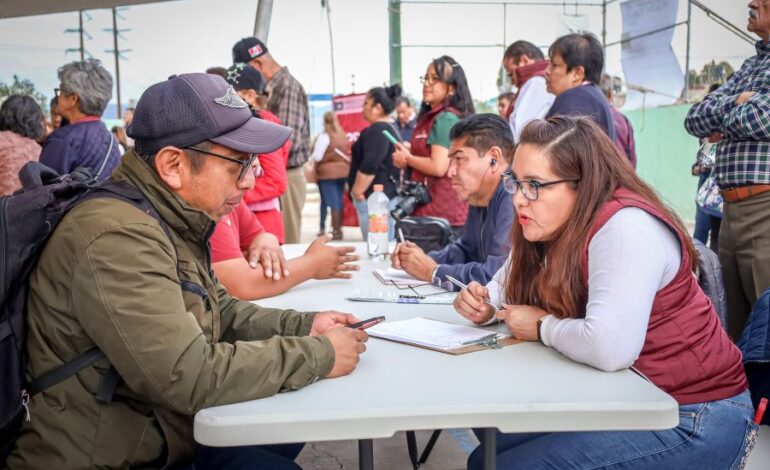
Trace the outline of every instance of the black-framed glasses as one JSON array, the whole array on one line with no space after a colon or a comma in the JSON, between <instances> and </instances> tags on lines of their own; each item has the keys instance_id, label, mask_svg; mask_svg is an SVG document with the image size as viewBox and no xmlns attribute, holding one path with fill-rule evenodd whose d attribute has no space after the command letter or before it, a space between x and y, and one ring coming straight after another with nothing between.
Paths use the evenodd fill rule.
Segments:
<instances>
[{"instance_id":1,"label":"black-framed glasses","mask_svg":"<svg viewBox=\"0 0 770 470\"><path fill-rule=\"evenodd\" d=\"M510 194L514 196L518 189L526 199L532 201L536 201L538 198L540 189L562 183L569 182L576 182L580 179L563 179L545 182L542 182L531 180L522 181L517 179L511 172L505 172L500 176L503 179L504 189Z\"/></svg>"},{"instance_id":2,"label":"black-framed glasses","mask_svg":"<svg viewBox=\"0 0 770 470\"><path fill-rule=\"evenodd\" d=\"M242 160L204 150L194 146L188 146L184 148L187 149L192 150L206 155L215 157L241 165L241 169L238 175L237 181L241 181L246 175L250 168L256 180L261 175L261 167L254 167L254 162L257 158L257 154L249 154L249 158Z\"/></svg>"}]
</instances>

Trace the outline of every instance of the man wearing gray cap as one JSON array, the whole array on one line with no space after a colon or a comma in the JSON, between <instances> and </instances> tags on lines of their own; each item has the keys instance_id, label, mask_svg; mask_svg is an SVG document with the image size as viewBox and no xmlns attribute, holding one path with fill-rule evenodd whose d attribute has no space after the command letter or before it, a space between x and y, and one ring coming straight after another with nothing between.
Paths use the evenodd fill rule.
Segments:
<instances>
[{"instance_id":1,"label":"man wearing gray cap","mask_svg":"<svg viewBox=\"0 0 770 470\"><path fill-rule=\"evenodd\" d=\"M76 374L30 398L28 419L7 462L8 468L190 468L299 468L292 462L302 445L288 450L274 447L197 448L193 439L193 415L202 408L265 397L279 392L298 389L323 377L335 377L351 373L365 347L366 333L344 327L358 318L337 312L306 313L264 308L230 297L211 273L208 240L218 219L233 209L254 183L254 155L275 150L289 138L290 129L253 118L245 102L218 76L203 74L178 75L148 88L139 101L128 133L135 141L135 150L128 150L112 176L113 183L133 192L148 208L112 196L89 199L67 213L48 242L31 277L28 304L27 375L34 379L97 347L105 356ZM121 378L112 394L102 394L108 376Z\"/></svg>"}]
</instances>

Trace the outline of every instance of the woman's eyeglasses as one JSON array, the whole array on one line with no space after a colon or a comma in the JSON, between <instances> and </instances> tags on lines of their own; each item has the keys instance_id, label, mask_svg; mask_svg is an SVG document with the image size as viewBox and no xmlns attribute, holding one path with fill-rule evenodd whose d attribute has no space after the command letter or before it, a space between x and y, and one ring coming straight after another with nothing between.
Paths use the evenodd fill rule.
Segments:
<instances>
[{"instance_id":1,"label":"woman's eyeglasses","mask_svg":"<svg viewBox=\"0 0 770 470\"><path fill-rule=\"evenodd\" d=\"M192 150L206 155L215 157L241 165L241 169L238 176L237 180L240 181L245 177L250 169L253 173L254 179L261 177L263 173L263 170L261 166L254 166L254 162L257 158L257 154L250 154L248 158L243 160L237 159L205 150L192 146L188 146L184 149Z\"/></svg>"},{"instance_id":2,"label":"woman's eyeglasses","mask_svg":"<svg viewBox=\"0 0 770 470\"><path fill-rule=\"evenodd\" d=\"M568 182L578 182L580 179L563 179L546 182L542 182L531 180L522 181L517 179L511 172L505 172L500 176L503 180L504 188L509 194L514 195L517 191L521 191L522 195L528 200L535 201L538 199L540 189L561 183Z\"/></svg>"},{"instance_id":3,"label":"woman's eyeglasses","mask_svg":"<svg viewBox=\"0 0 770 470\"><path fill-rule=\"evenodd\" d=\"M441 79L437 76L420 76L419 79L421 84L424 84L433 85L441 81Z\"/></svg>"}]
</instances>

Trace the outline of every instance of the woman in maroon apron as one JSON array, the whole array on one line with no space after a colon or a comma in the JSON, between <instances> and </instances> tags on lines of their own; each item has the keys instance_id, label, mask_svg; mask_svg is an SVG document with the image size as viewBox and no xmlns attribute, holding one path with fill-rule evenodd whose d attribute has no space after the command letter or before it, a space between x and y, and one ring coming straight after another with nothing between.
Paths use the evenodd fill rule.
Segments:
<instances>
[{"instance_id":1,"label":"woman in maroon apron","mask_svg":"<svg viewBox=\"0 0 770 470\"><path fill-rule=\"evenodd\" d=\"M394 166L401 168L411 168L411 179L428 185L431 202L417 207L412 215L441 217L447 219L452 227L458 228L464 225L468 209L467 203L462 202L452 188L451 181L446 175L450 161L448 155L450 145L449 132L453 124L460 119L475 113L474 107L463 69L454 59L448 56L443 56L432 61L421 80L423 84L423 101L411 143L411 150L400 144L393 155Z\"/></svg>"}]
</instances>

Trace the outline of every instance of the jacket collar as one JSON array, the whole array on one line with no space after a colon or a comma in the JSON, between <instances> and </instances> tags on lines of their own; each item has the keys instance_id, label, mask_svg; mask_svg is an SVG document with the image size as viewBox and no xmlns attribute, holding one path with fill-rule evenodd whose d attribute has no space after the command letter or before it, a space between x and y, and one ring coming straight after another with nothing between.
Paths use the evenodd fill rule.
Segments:
<instances>
[{"instance_id":1,"label":"jacket collar","mask_svg":"<svg viewBox=\"0 0 770 470\"><path fill-rule=\"evenodd\" d=\"M765 56L770 55L770 41L766 42L760 39L755 44L756 49L758 57L759 56Z\"/></svg>"},{"instance_id":2,"label":"jacket collar","mask_svg":"<svg viewBox=\"0 0 770 470\"><path fill-rule=\"evenodd\" d=\"M216 222L202 211L192 208L181 198L172 192L159 177L155 171L131 148L122 158L121 162L113 174L111 178L128 182L142 191L169 227L184 240L199 246L208 241Z\"/></svg>"},{"instance_id":3,"label":"jacket collar","mask_svg":"<svg viewBox=\"0 0 770 470\"><path fill-rule=\"evenodd\" d=\"M528 80L535 76L545 77L545 71L549 63L549 60L541 60L530 64L516 68L515 73L517 77L518 89L520 90Z\"/></svg>"}]
</instances>

